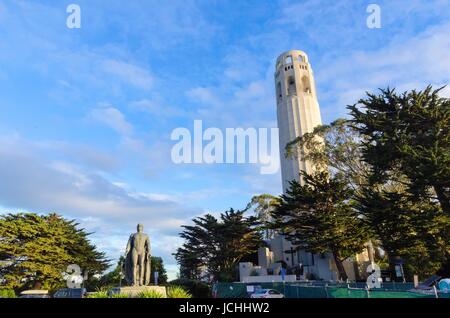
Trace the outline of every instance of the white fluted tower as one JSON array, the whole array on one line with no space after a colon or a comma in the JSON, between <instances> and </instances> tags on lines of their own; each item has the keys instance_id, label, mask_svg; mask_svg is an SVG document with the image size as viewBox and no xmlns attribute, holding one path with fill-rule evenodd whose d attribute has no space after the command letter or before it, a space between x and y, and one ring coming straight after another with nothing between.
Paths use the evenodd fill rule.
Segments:
<instances>
[{"instance_id":1,"label":"white fluted tower","mask_svg":"<svg viewBox=\"0 0 450 318\"><path fill-rule=\"evenodd\" d=\"M302 158L300 151L294 157L287 159L285 156L285 147L287 143L308 132L312 132L315 127L322 124L321 119L314 78L312 69L309 63L308 57L305 52L298 50L291 50L280 55L276 61L275 81L277 105L277 116L279 132L280 158L283 186L283 190L285 193L290 181L294 179L302 182L299 175L300 171L313 172L314 167Z\"/></svg>"}]
</instances>

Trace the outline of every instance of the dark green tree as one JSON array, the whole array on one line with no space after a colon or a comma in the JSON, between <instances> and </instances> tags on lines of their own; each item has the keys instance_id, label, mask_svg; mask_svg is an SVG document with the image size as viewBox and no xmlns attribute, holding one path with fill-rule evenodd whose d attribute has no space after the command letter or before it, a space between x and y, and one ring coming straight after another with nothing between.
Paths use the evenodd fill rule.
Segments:
<instances>
[{"instance_id":1,"label":"dark green tree","mask_svg":"<svg viewBox=\"0 0 450 318\"><path fill-rule=\"evenodd\" d=\"M304 186L296 181L291 181L291 187L287 190L286 194L281 196L282 204L272 213L274 221L272 226L299 247L313 253L332 253L341 279L346 281L347 275L342 262L346 259L362 251L366 242L370 239L370 230L362 221L359 215L352 205L353 190L348 186L347 182L343 181L337 177L331 177L325 172L319 172L314 175L303 173Z\"/></svg>"},{"instance_id":2,"label":"dark green tree","mask_svg":"<svg viewBox=\"0 0 450 318\"><path fill-rule=\"evenodd\" d=\"M153 273L158 272L158 283L159 285L163 285L167 283L167 279L168 279L166 270L164 266L163 260L161 257L153 256L151 258L151 272L152 272L151 282L154 283L154 275Z\"/></svg>"},{"instance_id":3,"label":"dark green tree","mask_svg":"<svg viewBox=\"0 0 450 318\"><path fill-rule=\"evenodd\" d=\"M186 240L182 247L180 247L174 255L180 265L181 269L182 278L200 279L201 269L204 269L208 275L212 275L216 279L222 281L234 281L237 277L237 265L242 258L256 251L261 241L256 217L244 217L244 211L235 211L232 209L221 214L219 219L209 214L202 217L195 218L193 221L194 225L188 226L183 226L184 231L179 235Z\"/></svg>"},{"instance_id":4,"label":"dark green tree","mask_svg":"<svg viewBox=\"0 0 450 318\"><path fill-rule=\"evenodd\" d=\"M180 267L180 273L179 277L184 279L195 280L201 280L201 269L203 265L203 261L200 256L196 248L186 248L185 244L183 247L178 248L176 253L174 254L177 261Z\"/></svg>"},{"instance_id":5,"label":"dark green tree","mask_svg":"<svg viewBox=\"0 0 450 318\"><path fill-rule=\"evenodd\" d=\"M189 225L183 226L184 230L179 236L185 240L184 244L180 247L174 255L180 266L180 270L181 278L187 278L200 281L203 269L207 267L206 266L218 247L214 245L217 237L218 237L218 220L208 213L207 215L193 219L193 225L187 226Z\"/></svg>"},{"instance_id":6,"label":"dark green tree","mask_svg":"<svg viewBox=\"0 0 450 318\"><path fill-rule=\"evenodd\" d=\"M396 189L377 189L373 187L366 187L358 197L356 207L364 217L384 251L387 253L390 265L394 264L396 258L401 257L404 261L405 275L411 280L414 274L418 274L422 279L434 274L443 267L450 255L450 219L440 208L438 203L430 199L415 201L403 192Z\"/></svg>"},{"instance_id":7,"label":"dark green tree","mask_svg":"<svg viewBox=\"0 0 450 318\"><path fill-rule=\"evenodd\" d=\"M387 180L398 175L392 171L400 171L402 176L407 176L407 190L412 196L426 198L435 196L445 213L450 217L450 100L439 96L440 89L434 90L429 86L423 91L414 91L398 94L392 89L381 90L381 95L367 94L367 99L361 99L357 104L349 106L352 124L365 140L362 144L363 158L371 166L372 172L371 183L383 183Z\"/></svg>"},{"instance_id":8,"label":"dark green tree","mask_svg":"<svg viewBox=\"0 0 450 318\"><path fill-rule=\"evenodd\" d=\"M259 227L259 219L253 216L245 217L244 214L245 211L235 211L232 209L221 214L219 226L219 237L218 244L220 253L216 253L215 257L211 259L212 268L216 269L213 275L223 281L234 281L238 279L237 266L241 259L256 252L261 243L261 237Z\"/></svg>"},{"instance_id":9,"label":"dark green tree","mask_svg":"<svg viewBox=\"0 0 450 318\"><path fill-rule=\"evenodd\" d=\"M3 279L6 286L17 289L42 287L50 289L61 287L65 285L62 274L70 264L78 264L83 271L83 275L93 275L102 273L108 266L108 261L103 253L96 250L95 246L90 243L88 239L89 234L78 228L78 224L73 220L67 220L56 214L42 215L22 213L18 214L0 215L0 275Z\"/></svg>"}]
</instances>

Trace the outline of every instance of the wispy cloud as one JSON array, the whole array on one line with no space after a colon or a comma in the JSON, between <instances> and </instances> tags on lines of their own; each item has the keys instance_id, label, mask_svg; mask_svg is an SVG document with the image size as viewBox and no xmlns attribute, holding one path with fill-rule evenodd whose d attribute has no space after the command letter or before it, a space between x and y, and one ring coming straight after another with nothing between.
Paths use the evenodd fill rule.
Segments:
<instances>
[{"instance_id":1,"label":"wispy cloud","mask_svg":"<svg viewBox=\"0 0 450 318\"><path fill-rule=\"evenodd\" d=\"M109 59L102 62L102 68L106 74L107 73L116 76L121 79L125 82L140 88L147 90L151 89L153 82L153 78L147 70L143 68L126 62Z\"/></svg>"},{"instance_id":2,"label":"wispy cloud","mask_svg":"<svg viewBox=\"0 0 450 318\"><path fill-rule=\"evenodd\" d=\"M348 56L337 59L324 61L317 73L316 77L319 83L327 83L328 92L320 96L326 103L322 109L330 119L345 115L346 111L345 106L357 102L359 98L363 97L366 91L375 91L379 88L394 87L401 91L413 89L422 89L431 84L437 87L450 83L450 60L447 53L450 49L450 39L448 35L450 31L450 22L430 27L417 35L406 40L395 41L376 50L351 52Z\"/></svg>"},{"instance_id":3,"label":"wispy cloud","mask_svg":"<svg viewBox=\"0 0 450 318\"><path fill-rule=\"evenodd\" d=\"M177 235L181 225L189 221L190 216L196 213L196 209L179 204L176 199L167 194L138 192L111 181L102 175L87 171L68 162L44 159L40 155L40 145L20 138L2 137L0 141L0 180L14 180L14 182L0 182L0 201L4 207L9 208L19 207L23 210L41 213L50 212L58 212L68 216L79 218L83 221L82 225L91 230L95 229L96 233L94 237L99 244L104 245L108 242L115 242L114 233L123 241L119 244L108 248L116 248L114 255L123 248L129 231L133 230L138 221L148 225L148 230L155 240L154 253L159 256L163 251L165 256L169 257L168 249L175 250L178 245ZM166 237L165 241L169 246L159 243L160 236ZM174 262L171 257L165 261Z\"/></svg>"},{"instance_id":4,"label":"wispy cloud","mask_svg":"<svg viewBox=\"0 0 450 318\"><path fill-rule=\"evenodd\" d=\"M89 114L89 118L104 124L115 130L115 131L124 136L127 136L133 133L133 126L126 120L122 112L120 112L117 108L108 105L104 105L93 109Z\"/></svg>"}]
</instances>

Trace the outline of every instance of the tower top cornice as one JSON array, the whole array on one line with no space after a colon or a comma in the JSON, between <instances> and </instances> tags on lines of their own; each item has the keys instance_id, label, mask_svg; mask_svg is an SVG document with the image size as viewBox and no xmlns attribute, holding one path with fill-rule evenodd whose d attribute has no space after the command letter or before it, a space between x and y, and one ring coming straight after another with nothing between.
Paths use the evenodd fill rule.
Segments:
<instances>
[{"instance_id":1,"label":"tower top cornice","mask_svg":"<svg viewBox=\"0 0 450 318\"><path fill-rule=\"evenodd\" d=\"M285 65L294 63L296 62L309 63L308 56L304 51L298 50L289 50L279 55L276 62L276 68L278 69L281 65Z\"/></svg>"}]
</instances>

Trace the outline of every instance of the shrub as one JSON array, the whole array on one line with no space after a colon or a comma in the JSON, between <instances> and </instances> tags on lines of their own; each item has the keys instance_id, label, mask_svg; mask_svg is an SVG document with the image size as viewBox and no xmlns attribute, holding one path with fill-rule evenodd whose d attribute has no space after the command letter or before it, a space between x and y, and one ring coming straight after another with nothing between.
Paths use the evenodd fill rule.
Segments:
<instances>
[{"instance_id":1,"label":"shrub","mask_svg":"<svg viewBox=\"0 0 450 318\"><path fill-rule=\"evenodd\" d=\"M158 292L151 290L147 291L145 291L138 294L138 298L165 298L164 295Z\"/></svg>"},{"instance_id":2,"label":"shrub","mask_svg":"<svg viewBox=\"0 0 450 318\"><path fill-rule=\"evenodd\" d=\"M100 291L90 294L87 295L87 298L109 298L108 295L109 294L105 291Z\"/></svg>"},{"instance_id":3,"label":"shrub","mask_svg":"<svg viewBox=\"0 0 450 318\"><path fill-rule=\"evenodd\" d=\"M183 288L179 286L170 286L172 287L168 287L167 291L168 297L169 298L192 298L192 295Z\"/></svg>"},{"instance_id":4,"label":"shrub","mask_svg":"<svg viewBox=\"0 0 450 318\"><path fill-rule=\"evenodd\" d=\"M170 285L175 286L181 286L191 294L193 298L210 298L211 296L211 291L209 285L201 281L195 280L185 279L181 278L183 279L177 279L173 281L170 282Z\"/></svg>"},{"instance_id":5,"label":"shrub","mask_svg":"<svg viewBox=\"0 0 450 318\"><path fill-rule=\"evenodd\" d=\"M112 294L111 298L128 298L130 297L126 294Z\"/></svg>"},{"instance_id":6,"label":"shrub","mask_svg":"<svg viewBox=\"0 0 450 318\"><path fill-rule=\"evenodd\" d=\"M2 289L4 290L0 290L0 298L16 298L16 294L15 294L14 290L10 289Z\"/></svg>"}]
</instances>

